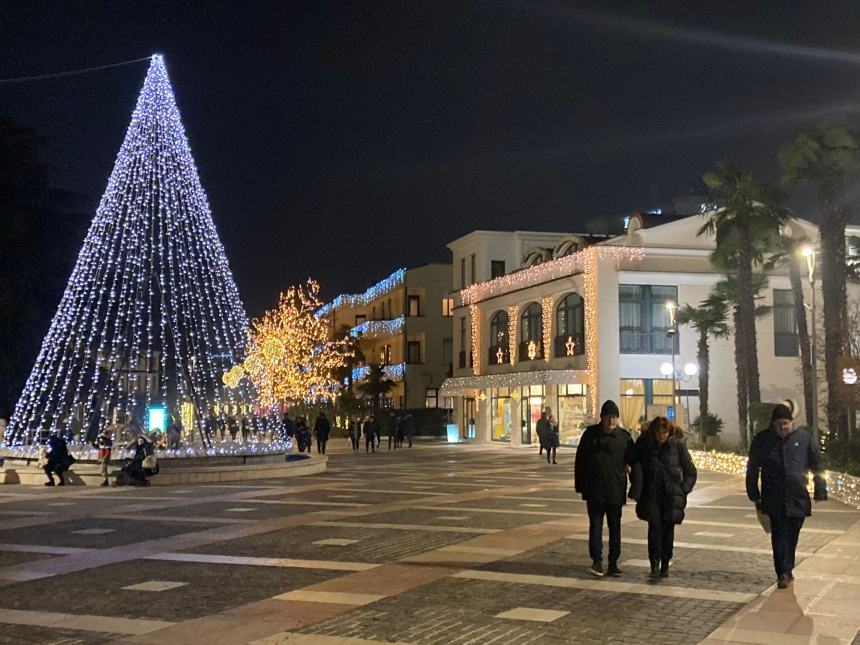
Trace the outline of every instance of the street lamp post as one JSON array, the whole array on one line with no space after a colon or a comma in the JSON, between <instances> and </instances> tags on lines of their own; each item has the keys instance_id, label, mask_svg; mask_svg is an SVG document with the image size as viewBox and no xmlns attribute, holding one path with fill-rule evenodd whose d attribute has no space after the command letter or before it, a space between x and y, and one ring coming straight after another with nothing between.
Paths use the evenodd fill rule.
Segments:
<instances>
[{"instance_id":1,"label":"street lamp post","mask_svg":"<svg viewBox=\"0 0 860 645\"><path fill-rule=\"evenodd\" d=\"M698 366L694 363L691 362L684 365L684 374L686 375L685 382L692 379L698 372ZM691 425L691 418L689 404L689 387L685 387L686 402L687 428L689 429ZM700 424L707 422L701 418L701 411L700 413Z\"/></svg>"},{"instance_id":2,"label":"street lamp post","mask_svg":"<svg viewBox=\"0 0 860 645\"><path fill-rule=\"evenodd\" d=\"M673 421L677 422L676 405L676 385L675 362L675 339L677 330L676 327L676 303L669 301L665 304L670 316L670 328L666 331L671 343L672 367L672 407Z\"/></svg>"},{"instance_id":3,"label":"street lamp post","mask_svg":"<svg viewBox=\"0 0 860 645\"><path fill-rule=\"evenodd\" d=\"M807 245L802 248L801 252L806 260L811 291L811 358L810 358L812 377L812 405L811 416L813 432L817 445L820 439L818 415L819 417L817 374L817 358L816 353L817 347L816 316L816 296L814 270L815 270L816 252L813 247Z\"/></svg>"}]
</instances>

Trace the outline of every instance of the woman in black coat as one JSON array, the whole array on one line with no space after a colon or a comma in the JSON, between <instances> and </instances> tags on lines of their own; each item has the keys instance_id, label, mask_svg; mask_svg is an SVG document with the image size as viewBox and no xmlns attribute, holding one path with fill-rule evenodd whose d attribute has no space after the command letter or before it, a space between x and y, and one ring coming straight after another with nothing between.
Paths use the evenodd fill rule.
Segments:
<instances>
[{"instance_id":1,"label":"woman in black coat","mask_svg":"<svg viewBox=\"0 0 860 645\"><path fill-rule=\"evenodd\" d=\"M664 417L656 417L636 442L631 495L636 501L636 516L648 522L648 549L652 578L668 576L669 562L673 556L674 526L683 522L687 496L696 484L697 472L683 439L683 431Z\"/></svg>"}]
</instances>

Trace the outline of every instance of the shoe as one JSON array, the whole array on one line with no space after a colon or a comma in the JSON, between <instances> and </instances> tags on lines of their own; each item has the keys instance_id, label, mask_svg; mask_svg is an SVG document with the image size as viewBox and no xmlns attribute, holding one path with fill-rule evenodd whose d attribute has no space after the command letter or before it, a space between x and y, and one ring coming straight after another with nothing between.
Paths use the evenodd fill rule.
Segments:
<instances>
[{"instance_id":1,"label":"shoe","mask_svg":"<svg viewBox=\"0 0 860 645\"><path fill-rule=\"evenodd\" d=\"M598 577L603 577L604 573L602 563L599 561L594 561L590 568L589 567L589 572Z\"/></svg>"},{"instance_id":2,"label":"shoe","mask_svg":"<svg viewBox=\"0 0 860 645\"><path fill-rule=\"evenodd\" d=\"M554 461L553 459L552 464L556 464L558 463L555 459Z\"/></svg>"},{"instance_id":3,"label":"shoe","mask_svg":"<svg viewBox=\"0 0 860 645\"><path fill-rule=\"evenodd\" d=\"M669 560L664 560L661 564L659 575L660 578L667 578L669 574Z\"/></svg>"},{"instance_id":4,"label":"shoe","mask_svg":"<svg viewBox=\"0 0 860 645\"><path fill-rule=\"evenodd\" d=\"M55 482L53 481L49 481L44 483L45 486L55 486Z\"/></svg>"},{"instance_id":5,"label":"shoe","mask_svg":"<svg viewBox=\"0 0 860 645\"><path fill-rule=\"evenodd\" d=\"M60 480L58 484L56 485L61 486L65 486L66 484L64 480Z\"/></svg>"},{"instance_id":6,"label":"shoe","mask_svg":"<svg viewBox=\"0 0 860 645\"><path fill-rule=\"evenodd\" d=\"M607 576L615 577L619 577L622 573L615 562L610 562L606 572Z\"/></svg>"},{"instance_id":7,"label":"shoe","mask_svg":"<svg viewBox=\"0 0 860 645\"><path fill-rule=\"evenodd\" d=\"M107 487L110 485L108 480L107 479L102 482L101 487Z\"/></svg>"},{"instance_id":8,"label":"shoe","mask_svg":"<svg viewBox=\"0 0 860 645\"><path fill-rule=\"evenodd\" d=\"M650 560L650 570L649 579L657 579L660 574L660 564L659 560Z\"/></svg>"},{"instance_id":9,"label":"shoe","mask_svg":"<svg viewBox=\"0 0 860 645\"><path fill-rule=\"evenodd\" d=\"M782 590L783 589L787 589L790 583L790 580L787 574L779 574L777 582L777 588Z\"/></svg>"}]
</instances>

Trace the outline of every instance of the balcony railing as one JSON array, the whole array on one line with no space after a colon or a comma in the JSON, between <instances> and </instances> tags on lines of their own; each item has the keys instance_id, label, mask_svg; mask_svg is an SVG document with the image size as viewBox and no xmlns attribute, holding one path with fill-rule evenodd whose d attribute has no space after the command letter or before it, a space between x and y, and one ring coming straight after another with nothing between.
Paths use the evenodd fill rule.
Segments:
<instances>
[{"instance_id":1,"label":"balcony railing","mask_svg":"<svg viewBox=\"0 0 860 645\"><path fill-rule=\"evenodd\" d=\"M506 345L501 346L491 346L488 350L488 365L492 366L493 365L505 364L510 363L510 348ZM501 355L499 352L501 349ZM501 356L501 362L499 359Z\"/></svg>"},{"instance_id":2,"label":"balcony railing","mask_svg":"<svg viewBox=\"0 0 860 645\"><path fill-rule=\"evenodd\" d=\"M527 341L520 342L518 349L518 360L522 362L532 360L538 360L543 359L544 353L543 342L539 340L531 341ZM529 354L529 348L531 343L534 343L535 352L533 359Z\"/></svg>"},{"instance_id":3,"label":"balcony railing","mask_svg":"<svg viewBox=\"0 0 860 645\"><path fill-rule=\"evenodd\" d=\"M622 329L620 333L620 353L625 354L671 354L673 339L675 347L675 353L679 353L679 347L678 334L669 335L666 330L647 332L638 330Z\"/></svg>"},{"instance_id":4,"label":"balcony railing","mask_svg":"<svg viewBox=\"0 0 860 645\"><path fill-rule=\"evenodd\" d=\"M574 334L572 335L557 336L554 341L554 358L559 358L569 356L585 355L585 343L584 334Z\"/></svg>"}]
</instances>

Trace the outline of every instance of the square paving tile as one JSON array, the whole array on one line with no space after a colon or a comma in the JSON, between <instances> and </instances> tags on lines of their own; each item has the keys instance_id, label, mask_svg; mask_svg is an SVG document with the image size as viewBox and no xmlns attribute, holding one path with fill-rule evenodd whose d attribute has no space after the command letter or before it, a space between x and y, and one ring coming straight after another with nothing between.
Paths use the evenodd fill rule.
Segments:
<instances>
[{"instance_id":1,"label":"square paving tile","mask_svg":"<svg viewBox=\"0 0 860 645\"><path fill-rule=\"evenodd\" d=\"M496 614L495 618L499 618L549 623L555 621L571 612L565 611L540 609L520 607Z\"/></svg>"},{"instance_id":2,"label":"square paving tile","mask_svg":"<svg viewBox=\"0 0 860 645\"><path fill-rule=\"evenodd\" d=\"M358 543L358 540L353 539L335 538L331 538L314 541L312 544L323 546L346 546Z\"/></svg>"},{"instance_id":3,"label":"square paving tile","mask_svg":"<svg viewBox=\"0 0 860 645\"><path fill-rule=\"evenodd\" d=\"M84 535L100 535L105 534L112 533L116 531L116 529L100 528L89 528L80 530L72 531L73 534Z\"/></svg>"},{"instance_id":4,"label":"square paving tile","mask_svg":"<svg viewBox=\"0 0 860 645\"><path fill-rule=\"evenodd\" d=\"M122 589L135 591L160 592L188 585L188 582L178 582L154 580L150 580L145 582L123 587Z\"/></svg>"},{"instance_id":5,"label":"square paving tile","mask_svg":"<svg viewBox=\"0 0 860 645\"><path fill-rule=\"evenodd\" d=\"M300 601L336 604L355 605L360 606L370 604L383 598L384 596L369 594L319 591L297 590L276 596L277 599L293 601Z\"/></svg>"}]
</instances>

